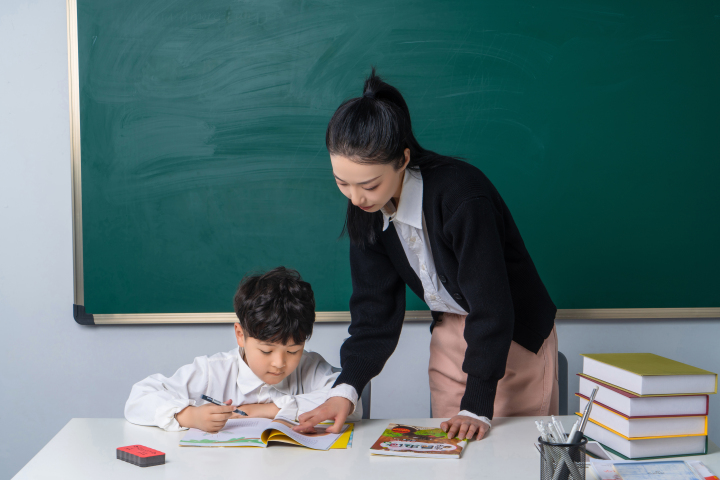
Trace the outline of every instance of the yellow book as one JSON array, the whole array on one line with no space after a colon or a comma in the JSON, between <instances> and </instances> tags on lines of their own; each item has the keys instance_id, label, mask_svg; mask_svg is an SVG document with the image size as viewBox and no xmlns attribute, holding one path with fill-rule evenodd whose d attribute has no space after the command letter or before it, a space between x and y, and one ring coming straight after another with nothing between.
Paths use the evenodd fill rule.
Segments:
<instances>
[{"instance_id":1,"label":"yellow book","mask_svg":"<svg viewBox=\"0 0 720 480\"><path fill-rule=\"evenodd\" d=\"M583 354L583 373L587 375L616 386L621 389L640 395L699 394L711 394L717 392L717 374L712 372L650 353L605 353L603 354Z\"/></svg>"},{"instance_id":2,"label":"yellow book","mask_svg":"<svg viewBox=\"0 0 720 480\"><path fill-rule=\"evenodd\" d=\"M191 428L180 441L180 446L211 447L256 447L265 448L272 442L279 442L302 446L316 450L343 449L348 447L354 425L352 423L344 425L340 434L327 433L328 424L322 424L315 427L316 432L311 434L303 434L295 432L291 429L296 423L281 419L247 418L236 418L229 420L220 432L210 433Z\"/></svg>"},{"instance_id":3,"label":"yellow book","mask_svg":"<svg viewBox=\"0 0 720 480\"><path fill-rule=\"evenodd\" d=\"M638 438L692 435L707 435L707 416L701 415L661 416L629 417L600 403L595 401L588 420L602 425L630 439ZM584 411L589 399L578 394L580 401L580 410Z\"/></svg>"},{"instance_id":4,"label":"yellow book","mask_svg":"<svg viewBox=\"0 0 720 480\"><path fill-rule=\"evenodd\" d=\"M590 418L586 426L584 434L590 439L600 442L606 449L627 459L636 459L703 454L707 452L707 436L702 434L693 435L639 437L628 437Z\"/></svg>"}]
</instances>

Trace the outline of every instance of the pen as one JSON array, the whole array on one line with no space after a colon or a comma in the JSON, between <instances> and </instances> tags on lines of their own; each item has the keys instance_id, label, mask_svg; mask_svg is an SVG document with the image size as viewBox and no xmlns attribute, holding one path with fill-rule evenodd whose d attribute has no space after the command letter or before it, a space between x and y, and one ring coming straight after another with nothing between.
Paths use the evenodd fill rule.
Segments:
<instances>
[{"instance_id":1,"label":"pen","mask_svg":"<svg viewBox=\"0 0 720 480\"><path fill-rule=\"evenodd\" d=\"M554 416L551 416L552 422L558 432L562 437L561 439L564 443L567 439L567 434L562 423L557 420Z\"/></svg>"},{"instance_id":2,"label":"pen","mask_svg":"<svg viewBox=\"0 0 720 480\"><path fill-rule=\"evenodd\" d=\"M580 420L577 420L573 425L571 429L570 433L568 436L568 443L572 443L569 440L575 437L575 433L576 433L579 427Z\"/></svg>"},{"instance_id":3,"label":"pen","mask_svg":"<svg viewBox=\"0 0 720 480\"><path fill-rule=\"evenodd\" d=\"M595 387L586 406L578 427L572 435L567 440L567 444L579 444L583 437L585 427L590 416L590 414L595 397L600 387ZM553 480L567 480L571 474L575 477L575 472L571 472L565 469L565 465L561 465L556 471ZM566 463L569 468L572 461ZM577 452L572 452L576 455L577 454Z\"/></svg>"},{"instance_id":4,"label":"pen","mask_svg":"<svg viewBox=\"0 0 720 480\"><path fill-rule=\"evenodd\" d=\"M597 393L600 387L595 387L592 393L584 411L580 424L573 438L569 439L569 443L578 443L583 436L584 430L588 421L594 400Z\"/></svg>"},{"instance_id":5,"label":"pen","mask_svg":"<svg viewBox=\"0 0 720 480\"><path fill-rule=\"evenodd\" d=\"M207 401L216 405L224 406L228 406L223 403L206 395L202 395L202 399ZM235 409L233 412L239 414L243 416L249 416L245 412L239 409Z\"/></svg>"}]
</instances>

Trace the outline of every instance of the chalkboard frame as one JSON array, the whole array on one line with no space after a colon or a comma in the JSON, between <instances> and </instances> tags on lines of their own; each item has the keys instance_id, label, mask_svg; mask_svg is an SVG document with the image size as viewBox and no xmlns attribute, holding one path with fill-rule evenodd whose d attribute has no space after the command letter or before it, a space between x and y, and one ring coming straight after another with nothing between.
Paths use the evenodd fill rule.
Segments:
<instances>
[{"instance_id":1,"label":"chalkboard frame","mask_svg":"<svg viewBox=\"0 0 720 480\"><path fill-rule=\"evenodd\" d=\"M73 318L78 324L87 325L220 323L233 323L237 320L233 312L213 313L96 314L85 312L84 297L82 210L80 120L80 104L77 5L77 0L66 0L67 20L70 140L71 144L71 175L73 254L73 283L74 291ZM629 308L591 309L559 309L555 320L601 320L636 319L720 318L720 308L690 308ZM345 311L317 312L316 322L350 323L350 311ZM432 319L429 311L406 311L405 321L430 322Z\"/></svg>"}]
</instances>

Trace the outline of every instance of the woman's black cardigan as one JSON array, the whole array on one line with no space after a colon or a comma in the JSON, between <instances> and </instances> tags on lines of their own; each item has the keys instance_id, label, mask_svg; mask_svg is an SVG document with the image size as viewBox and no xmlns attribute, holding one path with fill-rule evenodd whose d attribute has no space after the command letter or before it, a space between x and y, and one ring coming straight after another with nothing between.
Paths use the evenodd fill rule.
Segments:
<instances>
[{"instance_id":1,"label":"woman's black cardigan","mask_svg":"<svg viewBox=\"0 0 720 480\"><path fill-rule=\"evenodd\" d=\"M508 209L496 189L479 169L461 160L448 160L445 164L429 169L421 169L423 180L423 210L438 278L460 306L467 312L464 334L468 346L462 368L468 375L466 390L459 408L491 419L497 383L504 375L511 339L536 354L553 328L556 308L540 278ZM409 263L395 228L391 226L383 231L381 218L375 223L378 241L363 248L350 244L350 260L353 291L350 301L351 323L349 330L350 336L341 347L342 371L334 385L347 383L360 392L369 381L380 372L397 345L405 314L405 284L423 300L424 294L421 282ZM432 312L433 327L439 319L441 312ZM380 211L370 214L380 216Z\"/></svg>"}]
</instances>

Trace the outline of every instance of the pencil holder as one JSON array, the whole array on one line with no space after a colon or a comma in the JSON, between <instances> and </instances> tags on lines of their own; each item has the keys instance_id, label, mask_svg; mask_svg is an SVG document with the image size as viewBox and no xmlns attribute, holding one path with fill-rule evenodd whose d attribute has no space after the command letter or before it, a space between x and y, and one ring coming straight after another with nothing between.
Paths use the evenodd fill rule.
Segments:
<instances>
[{"instance_id":1,"label":"pencil holder","mask_svg":"<svg viewBox=\"0 0 720 480\"><path fill-rule=\"evenodd\" d=\"M542 438L537 438L540 445L541 459L541 480L585 480L585 472L586 450L587 438L583 437L580 442L572 444L562 444L543 441Z\"/></svg>"}]
</instances>

